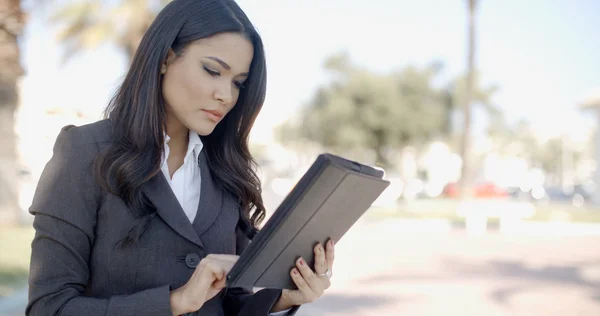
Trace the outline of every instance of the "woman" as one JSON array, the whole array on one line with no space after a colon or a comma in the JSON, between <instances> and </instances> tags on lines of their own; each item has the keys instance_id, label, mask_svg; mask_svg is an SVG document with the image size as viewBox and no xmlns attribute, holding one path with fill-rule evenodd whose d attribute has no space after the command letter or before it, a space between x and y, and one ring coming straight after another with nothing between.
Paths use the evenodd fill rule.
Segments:
<instances>
[{"instance_id":1,"label":"woman","mask_svg":"<svg viewBox=\"0 0 600 316\"><path fill-rule=\"evenodd\" d=\"M35 237L32 246L27 315L177 315L196 312L200 315L293 315L301 304L314 301L330 286L329 278L334 256L333 242L315 246L315 264L312 268L300 257L290 273L299 290L264 289L253 294L246 289L235 288L225 289L225 277L256 230L265 213L259 183L248 148L248 135L264 100L266 83L265 59L261 39L246 16L233 0L174 0L160 13L143 38L125 80L106 110L107 119L81 127L66 126L58 136L52 157L42 174L30 211L34 216Z\"/></svg>"}]
</instances>

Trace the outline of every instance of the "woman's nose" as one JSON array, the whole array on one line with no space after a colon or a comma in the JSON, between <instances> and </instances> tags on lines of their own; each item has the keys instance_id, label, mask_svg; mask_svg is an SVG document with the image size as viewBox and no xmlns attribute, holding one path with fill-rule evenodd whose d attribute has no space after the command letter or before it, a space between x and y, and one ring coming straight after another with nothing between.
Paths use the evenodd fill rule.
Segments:
<instances>
[{"instance_id":1,"label":"woman's nose","mask_svg":"<svg viewBox=\"0 0 600 316\"><path fill-rule=\"evenodd\" d=\"M233 98L232 93L232 88L230 84L225 84L218 86L215 90L214 95L214 99L218 101L224 105L229 105L232 101Z\"/></svg>"}]
</instances>

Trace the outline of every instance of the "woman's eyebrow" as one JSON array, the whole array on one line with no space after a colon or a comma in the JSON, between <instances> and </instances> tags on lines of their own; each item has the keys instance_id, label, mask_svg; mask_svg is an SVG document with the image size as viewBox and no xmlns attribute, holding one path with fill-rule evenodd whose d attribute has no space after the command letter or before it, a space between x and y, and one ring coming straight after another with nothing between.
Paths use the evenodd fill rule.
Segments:
<instances>
[{"instance_id":1,"label":"woman's eyebrow","mask_svg":"<svg viewBox=\"0 0 600 316\"><path fill-rule=\"evenodd\" d=\"M224 61L217 57L213 56L204 56L204 58L210 59L217 62L218 63L224 68L228 70L231 70L231 67ZM242 73L238 75L246 76L248 75L247 71L246 73Z\"/></svg>"}]
</instances>

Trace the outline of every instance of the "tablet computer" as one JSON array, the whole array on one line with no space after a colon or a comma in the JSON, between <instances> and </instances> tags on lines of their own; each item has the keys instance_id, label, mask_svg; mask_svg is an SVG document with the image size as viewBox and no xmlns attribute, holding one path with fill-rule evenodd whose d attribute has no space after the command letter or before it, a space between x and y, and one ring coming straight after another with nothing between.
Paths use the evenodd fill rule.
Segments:
<instances>
[{"instance_id":1,"label":"tablet computer","mask_svg":"<svg viewBox=\"0 0 600 316\"><path fill-rule=\"evenodd\" d=\"M321 154L289 193L264 226L245 249L227 277L227 287L297 289L289 274L297 258L301 256L314 268L314 246L320 241L324 246L329 237L338 242L343 236L364 213L388 186L390 182L383 179L384 171L331 154Z\"/></svg>"}]
</instances>

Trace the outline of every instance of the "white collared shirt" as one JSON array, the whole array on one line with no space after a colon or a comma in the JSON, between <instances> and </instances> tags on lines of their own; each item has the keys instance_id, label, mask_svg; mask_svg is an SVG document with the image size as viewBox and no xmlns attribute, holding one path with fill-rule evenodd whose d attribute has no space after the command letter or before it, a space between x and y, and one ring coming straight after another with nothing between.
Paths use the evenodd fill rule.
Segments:
<instances>
[{"instance_id":1,"label":"white collared shirt","mask_svg":"<svg viewBox=\"0 0 600 316\"><path fill-rule=\"evenodd\" d=\"M161 170L164 176L167 180L174 194L191 223L193 222L197 214L198 206L200 202L201 182L201 171L198 162L199 155L203 148L203 144L198 134L190 130L189 135L188 148L184 158L184 162L182 166L174 172L173 176L171 179L167 160L170 154L170 149L168 145L170 138L165 133L164 154L161 166ZM290 309L282 311L268 314L271 316L285 316Z\"/></svg>"},{"instance_id":2,"label":"white collared shirt","mask_svg":"<svg viewBox=\"0 0 600 316\"><path fill-rule=\"evenodd\" d=\"M193 222L196 215L200 198L201 184L201 172L198 163L198 158L200 153L203 148L203 144L198 134L190 130L189 135L188 149L184 157L184 161L182 166L174 172L173 176L171 179L167 160L170 154L170 149L168 145L170 137L165 134L164 155L161 166L161 170L167 180L190 222Z\"/></svg>"}]
</instances>

